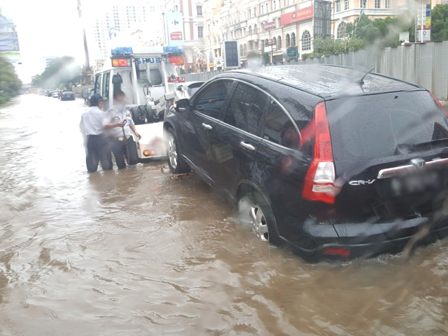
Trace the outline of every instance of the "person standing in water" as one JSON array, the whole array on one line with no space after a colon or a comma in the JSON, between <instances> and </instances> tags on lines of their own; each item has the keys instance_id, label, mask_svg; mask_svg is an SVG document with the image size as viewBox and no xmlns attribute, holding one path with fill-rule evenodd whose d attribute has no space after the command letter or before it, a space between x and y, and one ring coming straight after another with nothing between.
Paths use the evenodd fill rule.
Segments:
<instances>
[{"instance_id":1,"label":"person standing in water","mask_svg":"<svg viewBox=\"0 0 448 336\"><path fill-rule=\"evenodd\" d=\"M132 119L126 116L125 99L125 94L121 91L114 91L114 99L113 106L106 111L107 117L106 116L107 123L105 126L109 143L117 165L120 170L126 168L125 158L129 166L138 163L138 155L136 145L131 133L131 130L139 139L141 138L140 134L136 131L135 125Z\"/></svg>"}]
</instances>

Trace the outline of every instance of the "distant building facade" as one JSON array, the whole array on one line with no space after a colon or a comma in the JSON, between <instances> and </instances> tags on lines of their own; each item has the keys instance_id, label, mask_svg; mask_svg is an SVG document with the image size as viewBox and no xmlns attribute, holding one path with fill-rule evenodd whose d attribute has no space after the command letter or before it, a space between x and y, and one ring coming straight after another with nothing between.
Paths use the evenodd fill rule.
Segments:
<instances>
[{"instance_id":1,"label":"distant building facade","mask_svg":"<svg viewBox=\"0 0 448 336\"><path fill-rule=\"evenodd\" d=\"M95 65L100 64L111 55L110 46L110 40L120 33L140 29L145 30L150 35L152 40L161 43L163 36L163 21L162 8L159 0L128 0L124 1L112 0L105 3L101 11L97 13L89 13L90 20L86 28L91 64Z\"/></svg>"},{"instance_id":2,"label":"distant building facade","mask_svg":"<svg viewBox=\"0 0 448 336\"><path fill-rule=\"evenodd\" d=\"M44 56L43 59L43 67L45 68L49 66L57 57L53 56Z\"/></svg>"},{"instance_id":3,"label":"distant building facade","mask_svg":"<svg viewBox=\"0 0 448 336\"><path fill-rule=\"evenodd\" d=\"M185 64L185 71L194 71L196 72L206 68L205 48L204 39L204 1L200 0L163 0L163 10L164 16L170 12L178 12L182 13L183 21L184 40ZM166 22L163 22L164 28L164 34L166 34Z\"/></svg>"},{"instance_id":4,"label":"distant building facade","mask_svg":"<svg viewBox=\"0 0 448 336\"><path fill-rule=\"evenodd\" d=\"M313 52L313 40L315 36L342 38L346 36L346 23L353 22L362 12L372 19L396 15L394 9L399 5L401 0L333 0L329 1L317 0L224 0L206 0L204 4L205 26L204 30L208 70L217 70L223 67L222 48L223 41L230 40L237 40L239 44L242 67L247 60L247 55L251 52L261 53L268 52L270 61L274 63L281 63Z\"/></svg>"},{"instance_id":5,"label":"distant building facade","mask_svg":"<svg viewBox=\"0 0 448 336\"><path fill-rule=\"evenodd\" d=\"M1 14L0 11L0 55L6 57L10 62L15 63L20 63L20 53L19 40L18 35L16 30L16 26L13 21Z\"/></svg>"}]
</instances>

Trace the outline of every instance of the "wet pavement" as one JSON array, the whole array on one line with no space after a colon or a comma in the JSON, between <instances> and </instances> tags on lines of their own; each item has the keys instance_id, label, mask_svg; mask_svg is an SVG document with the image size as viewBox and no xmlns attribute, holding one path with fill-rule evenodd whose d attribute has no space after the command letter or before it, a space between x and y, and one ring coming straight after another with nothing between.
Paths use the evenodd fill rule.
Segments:
<instances>
[{"instance_id":1,"label":"wet pavement","mask_svg":"<svg viewBox=\"0 0 448 336\"><path fill-rule=\"evenodd\" d=\"M448 333L448 244L446 240L419 250L409 261L397 256L382 256L378 258L341 264L308 264L288 252L267 245L239 225L235 209L196 177L176 180L161 173L161 163L141 164L124 170L88 175L85 170L84 151L78 126L83 107L81 100L62 102L56 99L27 94L0 111L0 314L0 335L443 335Z\"/></svg>"}]
</instances>

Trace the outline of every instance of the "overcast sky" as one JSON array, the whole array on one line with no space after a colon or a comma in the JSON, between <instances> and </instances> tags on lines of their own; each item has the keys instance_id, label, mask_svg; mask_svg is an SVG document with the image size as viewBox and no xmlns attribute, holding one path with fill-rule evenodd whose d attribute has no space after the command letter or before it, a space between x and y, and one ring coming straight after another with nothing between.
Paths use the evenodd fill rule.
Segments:
<instances>
[{"instance_id":1,"label":"overcast sky","mask_svg":"<svg viewBox=\"0 0 448 336\"><path fill-rule=\"evenodd\" d=\"M2 0L0 3L2 14L10 18L15 22L19 37L22 65L17 65L17 70L20 77L24 82L29 82L31 77L43 71L44 63L43 56L74 56L80 64L84 63L83 49L82 30L77 10L77 0ZM85 5L92 1L84 0Z\"/></svg>"}]
</instances>

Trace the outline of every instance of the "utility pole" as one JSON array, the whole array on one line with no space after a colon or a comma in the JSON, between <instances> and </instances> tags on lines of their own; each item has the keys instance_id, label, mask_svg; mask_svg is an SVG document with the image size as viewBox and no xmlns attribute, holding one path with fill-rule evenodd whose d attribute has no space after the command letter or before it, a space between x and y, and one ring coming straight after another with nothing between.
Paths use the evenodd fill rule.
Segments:
<instances>
[{"instance_id":1,"label":"utility pole","mask_svg":"<svg viewBox=\"0 0 448 336\"><path fill-rule=\"evenodd\" d=\"M89 55L87 41L85 28L83 18L82 20L82 15L81 0L77 0L77 5L78 13L83 30L83 40L84 46L85 62L83 72L83 84L86 85L90 85L91 83L91 76L92 72L89 61Z\"/></svg>"}]
</instances>

